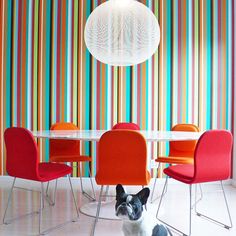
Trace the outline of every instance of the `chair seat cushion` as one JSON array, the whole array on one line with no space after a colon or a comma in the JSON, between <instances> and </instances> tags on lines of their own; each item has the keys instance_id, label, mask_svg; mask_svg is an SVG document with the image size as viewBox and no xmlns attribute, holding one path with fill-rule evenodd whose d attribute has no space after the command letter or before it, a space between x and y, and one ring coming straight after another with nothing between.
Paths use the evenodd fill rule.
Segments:
<instances>
[{"instance_id":1,"label":"chair seat cushion","mask_svg":"<svg viewBox=\"0 0 236 236\"><path fill-rule=\"evenodd\" d=\"M77 155L73 155L67 156L63 155L61 156L51 156L50 159L51 162L91 162L92 160L93 159L89 156Z\"/></svg>"},{"instance_id":2,"label":"chair seat cushion","mask_svg":"<svg viewBox=\"0 0 236 236\"><path fill-rule=\"evenodd\" d=\"M48 181L53 180L57 178L62 177L68 174L71 174L72 172L72 168L69 166L65 164L55 163L39 163L38 170L40 178L39 181L45 182Z\"/></svg>"},{"instance_id":3,"label":"chair seat cushion","mask_svg":"<svg viewBox=\"0 0 236 236\"><path fill-rule=\"evenodd\" d=\"M156 159L154 160L157 162L163 163L176 164L193 164L194 160L193 157L185 157L173 156L170 156L166 157L159 157Z\"/></svg>"},{"instance_id":4,"label":"chair seat cushion","mask_svg":"<svg viewBox=\"0 0 236 236\"><path fill-rule=\"evenodd\" d=\"M191 184L194 176L194 165L190 164L183 164L185 165L181 165L171 166L165 169L164 168L164 173L169 176L181 182L188 183L186 184Z\"/></svg>"}]
</instances>

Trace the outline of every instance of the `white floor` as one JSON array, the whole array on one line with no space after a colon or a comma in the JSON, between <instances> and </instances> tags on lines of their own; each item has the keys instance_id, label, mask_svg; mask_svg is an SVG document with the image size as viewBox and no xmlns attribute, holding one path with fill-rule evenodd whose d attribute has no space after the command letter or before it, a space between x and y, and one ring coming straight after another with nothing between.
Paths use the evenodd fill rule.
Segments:
<instances>
[{"instance_id":1,"label":"white floor","mask_svg":"<svg viewBox=\"0 0 236 236\"><path fill-rule=\"evenodd\" d=\"M174 182L170 182L167 194L164 199L160 214L161 217L178 228L187 232L188 223L188 190L187 186ZM74 217L75 211L69 188L69 182L65 179L60 179L58 186L58 191L56 199L56 204L53 208L46 205L43 215L43 222L44 228L54 226ZM204 198L198 205L199 210L227 223L228 220L222 194L220 190L220 184L211 184L203 185ZM39 194L36 192L32 192L15 189L13 195L13 202L8 212L8 218L37 210L39 206ZM8 235L12 236L17 235L37 235L38 229L38 215L34 214L17 220L8 225L0 224L0 235ZM213 223L198 217L192 212L192 236L236 236L236 226L229 230L223 228ZM92 224L94 220L93 218L80 213L80 216L77 222L69 223L58 229L48 234L49 235L59 236L64 235L70 236L75 235L90 235ZM122 236L121 226L122 222L115 220L99 220L96 229L96 235L105 236ZM0 177L0 219L2 219L8 196L8 192L10 188L13 179L9 177ZM236 188L226 183L225 188L231 211L233 224L236 224ZM79 179L73 179L73 184L77 201L79 208L90 202L81 193ZM148 212L150 219L155 220L155 216L159 199L152 204L148 203ZM39 191L40 184L29 181L26 182L18 181L17 186L32 188ZM159 195L163 186L163 181L160 180L157 185L157 189L156 194ZM141 189L138 187L127 187L127 191L131 193L135 193ZM85 188L90 191L89 179L85 179ZM114 216L114 200L109 213L112 216ZM109 194L114 194L114 187L111 187ZM99 186L96 186L96 193L98 198L99 190ZM173 231L173 235L177 235Z\"/></svg>"}]
</instances>

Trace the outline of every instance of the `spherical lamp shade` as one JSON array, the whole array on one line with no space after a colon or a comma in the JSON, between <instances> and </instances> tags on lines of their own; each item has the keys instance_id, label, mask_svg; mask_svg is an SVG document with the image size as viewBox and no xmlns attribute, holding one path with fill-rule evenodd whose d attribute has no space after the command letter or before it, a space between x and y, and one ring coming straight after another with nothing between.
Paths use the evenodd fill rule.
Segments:
<instances>
[{"instance_id":1,"label":"spherical lamp shade","mask_svg":"<svg viewBox=\"0 0 236 236\"><path fill-rule=\"evenodd\" d=\"M115 66L128 66L142 63L153 55L158 47L160 39L160 30L158 22L152 11L143 4L133 0L110 0L96 7L86 22L84 35L85 39L85 43L90 53L98 60L104 63Z\"/></svg>"}]
</instances>

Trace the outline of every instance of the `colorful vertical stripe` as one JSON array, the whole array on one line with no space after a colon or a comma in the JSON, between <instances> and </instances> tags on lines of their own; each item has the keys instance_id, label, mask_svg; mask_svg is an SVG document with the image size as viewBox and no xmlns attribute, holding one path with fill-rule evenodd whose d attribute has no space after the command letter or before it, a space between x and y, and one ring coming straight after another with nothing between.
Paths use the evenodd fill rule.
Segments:
<instances>
[{"instance_id":1,"label":"colorful vertical stripe","mask_svg":"<svg viewBox=\"0 0 236 236\"><path fill-rule=\"evenodd\" d=\"M138 123L142 129L169 130L175 123L193 123L199 126L201 130L220 128L232 130L234 109L233 109L235 62L235 23L234 0L158 0L141 0L141 2L151 9L158 19L161 31L161 39L159 47L156 53L144 63L130 67L112 67L101 63L93 58L88 51L84 43L83 33L86 20L93 9L105 1L97 0L86 1L72 0L34 0L17 0L13 1L4 0L0 2L0 156L0 174L5 174L5 153L3 135L5 128L11 126L23 126L32 130L49 129L52 123L59 121L71 121L81 129L110 129L115 122L130 121ZM151 144L153 158L159 153L163 154L168 151L168 144ZM48 160L48 141L38 141L42 160ZM96 144L84 143L82 149L84 153L96 156ZM88 166L84 165L83 174L88 175ZM96 163L94 157L93 171ZM75 169L73 175L78 175Z\"/></svg>"}]
</instances>

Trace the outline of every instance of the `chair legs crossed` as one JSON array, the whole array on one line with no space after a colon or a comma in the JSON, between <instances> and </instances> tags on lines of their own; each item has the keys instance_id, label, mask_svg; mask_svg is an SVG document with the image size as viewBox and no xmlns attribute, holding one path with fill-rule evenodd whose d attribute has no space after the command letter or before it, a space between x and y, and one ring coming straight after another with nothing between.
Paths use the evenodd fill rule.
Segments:
<instances>
[{"instance_id":1,"label":"chair legs crossed","mask_svg":"<svg viewBox=\"0 0 236 236\"><path fill-rule=\"evenodd\" d=\"M68 223L76 221L75 219L71 220L68 221L56 226L43 231L42 230L42 211L44 208L44 200L45 196L44 193L44 189L43 182L41 182L40 201L40 206L38 211L32 212L12 219L8 221L5 220L6 216L9 205L11 201L13 190L15 187L16 189L15 184L16 178L14 178L12 186L10 191L6 208L4 213L3 222L5 224L9 224L13 221L26 216L37 213L38 215L39 213L39 225L39 234L42 235L46 234L55 229L59 228ZM68 174L69 184L70 182L71 191L75 207L77 216L76 219L79 217L79 211L77 205L72 187L70 176Z\"/></svg>"},{"instance_id":2,"label":"chair legs crossed","mask_svg":"<svg viewBox=\"0 0 236 236\"><path fill-rule=\"evenodd\" d=\"M97 200L96 199L93 183L92 181L90 169L89 170L89 177L92 190L93 196L89 195L84 189L83 187L83 183L81 175L80 176L80 182L82 194L87 198L93 201ZM48 201L50 205L55 205L55 197L54 198L54 200L50 200L52 199L50 198L48 193L49 187L49 181L47 184L46 193L47 201ZM54 192L54 197L55 195L57 190L57 179L56 182ZM80 172L81 174L81 164L79 164Z\"/></svg>"},{"instance_id":3,"label":"chair legs crossed","mask_svg":"<svg viewBox=\"0 0 236 236\"><path fill-rule=\"evenodd\" d=\"M104 186L102 184L99 196L98 204L97 208L96 215L93 225L92 232L91 231L91 236L94 236L95 234L95 229L99 216L101 206L101 202L103 194L103 190Z\"/></svg>"},{"instance_id":4,"label":"chair legs crossed","mask_svg":"<svg viewBox=\"0 0 236 236\"><path fill-rule=\"evenodd\" d=\"M160 208L165 192L166 186L168 182L168 178L166 176L165 184L163 188L163 189L158 207L156 215L156 217L159 221L163 223L175 231L183 235L184 236L190 236L191 234L192 216L192 207L193 209L192 200L192 186L190 183L189 188L189 230L188 234L186 234L164 221L159 218L158 217L159 212ZM212 222L224 227L224 228L228 229L232 228L232 221L228 205L223 185L221 180L221 186L223 193L226 206L229 219L230 223L230 225L227 225L221 222L207 216L202 214L196 210L196 205L198 204L194 204L195 214L196 212L197 216L200 216L209 220L212 221ZM196 194L195 197L196 199ZM195 201L196 203L196 200Z\"/></svg>"}]
</instances>

